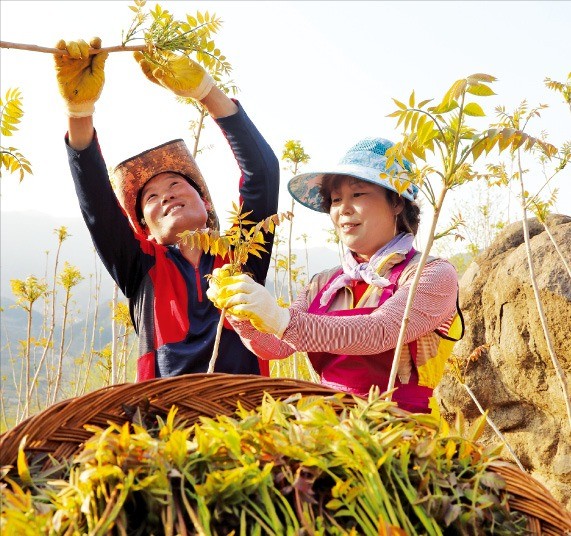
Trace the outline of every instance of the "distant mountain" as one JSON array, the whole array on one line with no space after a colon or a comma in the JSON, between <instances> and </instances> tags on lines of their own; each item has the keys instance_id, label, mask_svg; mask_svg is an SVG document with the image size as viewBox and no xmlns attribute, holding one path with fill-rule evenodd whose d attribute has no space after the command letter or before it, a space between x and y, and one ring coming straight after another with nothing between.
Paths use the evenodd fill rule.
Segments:
<instances>
[{"instance_id":1,"label":"distant mountain","mask_svg":"<svg viewBox=\"0 0 571 536\"><path fill-rule=\"evenodd\" d=\"M55 229L65 226L69 234L68 238L62 243L58 267L58 274L63 267L65 261L78 268L85 279L72 290L74 318L79 325L74 332L79 344L81 322L85 322L85 313L89 304L92 309L95 273L100 277L100 303L99 310L101 326L104 333L110 332L109 323L110 316L108 304L112 298L113 290L113 282L99 260L84 222L80 217L60 218L34 211L25 212L2 212L0 221L1 239L0 264L0 305L4 309L0 317L2 325L0 340L4 349L8 334L13 347L15 342L25 337L27 317L22 308L13 308L14 296L11 291L10 280L15 279L25 280L30 275L45 279L51 288L53 277L55 257L58 243ZM308 249L310 275L339 263L338 255L335 250L324 247ZM43 300L38 300L35 305L33 332L37 338L41 322L44 304ZM306 250L295 249L291 252L297 256L297 266L305 266ZM271 265L266 285L273 292L273 267ZM282 244L278 252L283 255L287 250ZM57 296L62 297L63 290L59 287ZM109 342L102 334L102 342Z\"/></svg>"},{"instance_id":2,"label":"distant mountain","mask_svg":"<svg viewBox=\"0 0 571 536\"><path fill-rule=\"evenodd\" d=\"M58 242L54 229L65 226L70 236L62 244L59 261L58 272L62 268L65 261L78 268L85 279L72 291L78 303L86 303L90 293L90 279L96 271L101 272L101 296L112 296L113 282L102 266L95 252L91 239L83 221L80 217L70 218L60 218L33 211L26 212L2 212L0 222L1 242L0 265L1 263L0 286L2 297L12 297L10 279L25 279L32 274L39 278L46 277L48 283L52 283L55 258Z\"/></svg>"}]
</instances>

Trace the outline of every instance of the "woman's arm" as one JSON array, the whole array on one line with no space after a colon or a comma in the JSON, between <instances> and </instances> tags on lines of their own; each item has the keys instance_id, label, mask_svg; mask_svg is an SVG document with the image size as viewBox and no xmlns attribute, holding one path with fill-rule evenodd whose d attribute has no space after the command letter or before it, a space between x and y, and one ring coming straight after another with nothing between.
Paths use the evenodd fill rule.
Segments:
<instances>
[{"instance_id":1,"label":"woman's arm","mask_svg":"<svg viewBox=\"0 0 571 536\"><path fill-rule=\"evenodd\" d=\"M286 358L293 354L296 350L295 348L271 334L258 331L252 326L249 320L242 320L228 315L228 319L246 347L251 350L254 354L263 359L281 359ZM308 288L306 287L298 296L296 300L290 308L290 312L294 310L301 312L307 311L308 307Z\"/></svg>"},{"instance_id":2,"label":"woman's arm","mask_svg":"<svg viewBox=\"0 0 571 536\"><path fill-rule=\"evenodd\" d=\"M415 270L412 270L407 279L398 289L395 294L370 315L340 316L320 316L292 309L290 322L282 337L282 342L287 344L296 351L319 352L353 355L368 355L377 354L395 347L404 313L410 287ZM405 344L437 328L450 319L456 308L457 286L457 274L455 268L448 261L437 259L424 267L416 292L405 335Z\"/></svg>"}]
</instances>

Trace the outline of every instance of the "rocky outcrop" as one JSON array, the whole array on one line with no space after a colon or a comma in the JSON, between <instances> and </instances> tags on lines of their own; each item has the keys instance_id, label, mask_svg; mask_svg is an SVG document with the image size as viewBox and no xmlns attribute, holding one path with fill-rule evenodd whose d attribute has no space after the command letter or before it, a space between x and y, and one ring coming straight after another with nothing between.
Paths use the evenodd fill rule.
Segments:
<instances>
[{"instance_id":1,"label":"rocky outcrop","mask_svg":"<svg viewBox=\"0 0 571 536\"><path fill-rule=\"evenodd\" d=\"M460 281L460 302L466 325L465 337L456 345L454 353L465 359L478 347L488 344L489 348L467 366L466 382L525 467L533 477L542 482L563 505L571 510L571 435L562 387L548 350L531 284L521 221L507 227L496 239L469 267ZM533 264L548 327L557 358L566 376L567 388L571 392L571 280L544 227L535 219L529 221ZM443 415L451 421L459 410L468 420L473 420L481 414L466 391L451 374L447 374L435 392ZM546 224L567 261L571 265L571 216L553 215ZM500 441L489 426L482 441L494 443ZM505 450L505 458L511 455Z\"/></svg>"}]
</instances>

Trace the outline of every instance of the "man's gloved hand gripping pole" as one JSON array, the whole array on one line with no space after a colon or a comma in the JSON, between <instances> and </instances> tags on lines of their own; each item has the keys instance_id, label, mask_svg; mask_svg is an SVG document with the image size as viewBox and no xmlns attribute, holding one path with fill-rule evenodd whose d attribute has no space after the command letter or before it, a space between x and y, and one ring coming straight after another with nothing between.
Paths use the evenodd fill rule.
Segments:
<instances>
[{"instance_id":1,"label":"man's gloved hand gripping pole","mask_svg":"<svg viewBox=\"0 0 571 536\"><path fill-rule=\"evenodd\" d=\"M168 89L179 96L192 98L198 100L204 99L208 94L214 85L214 81L204 68L188 57L183 55L179 56L170 52L163 52L161 55L162 59L166 58L166 61L158 62L149 61L143 53L136 51L134 56L145 76L152 82Z\"/></svg>"},{"instance_id":2,"label":"man's gloved hand gripping pole","mask_svg":"<svg viewBox=\"0 0 571 536\"><path fill-rule=\"evenodd\" d=\"M89 44L83 40L69 41L60 40L56 45L56 49L68 51L68 55L60 55L54 54L55 67L58 86L65 103L69 117L80 118L92 116L94 112L94 105L101 93L105 79L104 70L105 62L108 56L108 51L90 55L90 46L95 49L101 48L101 39L97 37L91 40Z\"/></svg>"},{"instance_id":3,"label":"man's gloved hand gripping pole","mask_svg":"<svg viewBox=\"0 0 571 536\"><path fill-rule=\"evenodd\" d=\"M54 55L59 90L66 103L69 117L88 117L94 113L94 104L100 96L105 81L104 66L109 53L105 51L90 55L90 46L94 49L101 49L101 38L93 38L89 44L84 40L72 41L61 40L55 45L58 50L66 51L69 55ZM152 57L136 51L134 57L147 79L171 91L179 96L203 100L214 86L214 80L203 67L188 57L168 52L161 53L161 60L153 61Z\"/></svg>"},{"instance_id":4,"label":"man's gloved hand gripping pole","mask_svg":"<svg viewBox=\"0 0 571 536\"><path fill-rule=\"evenodd\" d=\"M58 86L64 101L69 119L69 144L77 150L85 149L92 140L93 134L92 116L105 81L104 68L109 52L103 51L94 54L89 48L101 49L101 39L96 37L91 40L89 44L84 40L70 41L60 40L55 47L68 54L54 54L55 67ZM157 55L147 54L137 51L133 55L148 80L165 88L180 96L193 98L202 102L213 118L224 117L237 113L237 105L216 87L212 78L204 68L187 56L164 51Z\"/></svg>"},{"instance_id":5,"label":"man's gloved hand gripping pole","mask_svg":"<svg viewBox=\"0 0 571 536\"><path fill-rule=\"evenodd\" d=\"M178 55L167 51L163 51L154 55L135 51L134 57L146 78L152 82L169 90L178 96L192 98L201 102L213 118L227 117L236 113L238 109L237 105L221 90L216 86L212 77L203 67L186 55Z\"/></svg>"}]
</instances>

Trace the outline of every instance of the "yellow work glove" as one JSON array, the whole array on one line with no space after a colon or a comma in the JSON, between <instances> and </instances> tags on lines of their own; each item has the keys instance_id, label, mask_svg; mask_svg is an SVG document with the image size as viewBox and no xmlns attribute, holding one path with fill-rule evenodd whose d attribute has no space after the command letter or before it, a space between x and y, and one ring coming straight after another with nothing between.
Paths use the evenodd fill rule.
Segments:
<instances>
[{"instance_id":1,"label":"yellow work glove","mask_svg":"<svg viewBox=\"0 0 571 536\"><path fill-rule=\"evenodd\" d=\"M87 117L94 114L94 105L101 93L105 81L104 70L105 62L108 56L108 51L90 55L89 48L101 48L101 39L96 37L87 44L84 40L68 41L60 40L56 45L56 49L68 51L69 55L62 55L54 54L55 68L59 90L64 99L69 117Z\"/></svg>"},{"instance_id":2,"label":"yellow work glove","mask_svg":"<svg viewBox=\"0 0 571 536\"><path fill-rule=\"evenodd\" d=\"M214 80L203 67L191 59L183 55L179 56L170 52L163 53L163 57L167 58L166 63L159 65L147 60L144 54L138 51L134 53L134 58L139 64L146 77L152 82L162 86L170 90L180 97L189 97L198 100L202 100L210 91L214 84Z\"/></svg>"},{"instance_id":3,"label":"yellow work glove","mask_svg":"<svg viewBox=\"0 0 571 536\"><path fill-rule=\"evenodd\" d=\"M228 297L229 297L225 290L227 285L236 282L231 274L231 264L226 264L219 268L214 269L210 278L209 279L209 287L206 292L207 296L214 304L217 308L222 309L226 306L225 303Z\"/></svg>"},{"instance_id":4,"label":"yellow work glove","mask_svg":"<svg viewBox=\"0 0 571 536\"><path fill-rule=\"evenodd\" d=\"M224 276L223 269L213 271L207 295L219 309L226 308L229 315L242 319L249 319L253 327L259 331L272 334L281 338L289 323L290 319L289 309L280 307L274 298L265 287L255 282L252 278L245 274L241 274L233 276Z\"/></svg>"}]
</instances>

